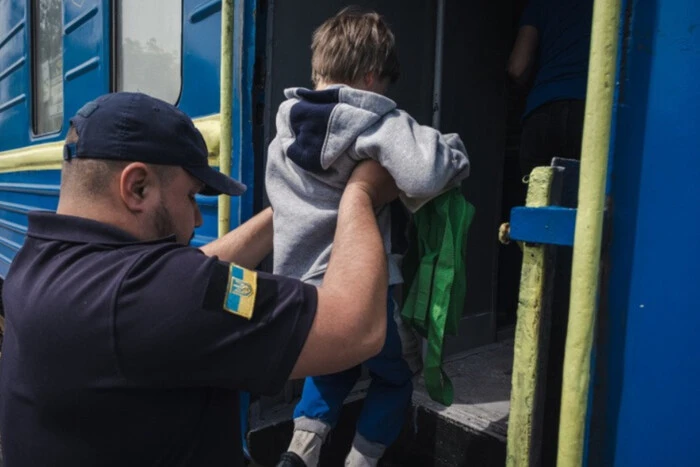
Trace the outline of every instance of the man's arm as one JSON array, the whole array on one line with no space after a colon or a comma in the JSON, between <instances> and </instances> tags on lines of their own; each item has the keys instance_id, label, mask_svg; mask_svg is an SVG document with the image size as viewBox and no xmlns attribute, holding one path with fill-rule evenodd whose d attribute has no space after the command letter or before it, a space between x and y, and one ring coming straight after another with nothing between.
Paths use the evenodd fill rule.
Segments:
<instances>
[{"instance_id":1,"label":"man's arm","mask_svg":"<svg viewBox=\"0 0 700 467\"><path fill-rule=\"evenodd\" d=\"M341 200L332 253L323 284L318 290L318 302L316 315L305 344L292 372L291 378L323 374L340 371L360 363L377 354L383 346L386 333L386 315L388 280L386 254L375 216L373 206L379 206L394 199L398 193L394 182L385 170L374 161L360 163L349 181Z\"/></svg>"},{"instance_id":2,"label":"man's arm","mask_svg":"<svg viewBox=\"0 0 700 467\"><path fill-rule=\"evenodd\" d=\"M515 83L519 85L524 85L529 81L535 62L538 43L538 30L533 25L523 25L519 30L514 46L509 59L508 68L508 74Z\"/></svg>"},{"instance_id":3,"label":"man's arm","mask_svg":"<svg viewBox=\"0 0 700 467\"><path fill-rule=\"evenodd\" d=\"M272 208L267 208L240 226L219 239L201 247L202 251L209 256L218 256L221 260L234 263L250 269L255 268L272 250L272 238L273 234L272 217Z\"/></svg>"}]
</instances>

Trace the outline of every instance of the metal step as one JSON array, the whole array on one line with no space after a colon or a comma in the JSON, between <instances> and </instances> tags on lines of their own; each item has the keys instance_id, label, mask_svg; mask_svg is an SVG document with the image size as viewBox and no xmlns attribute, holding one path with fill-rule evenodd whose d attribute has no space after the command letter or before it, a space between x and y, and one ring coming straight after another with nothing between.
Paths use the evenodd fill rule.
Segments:
<instances>
[{"instance_id":1,"label":"metal step","mask_svg":"<svg viewBox=\"0 0 700 467\"><path fill-rule=\"evenodd\" d=\"M398 440L386 453L380 465L385 466L434 466L439 467L472 466L505 466L507 422L509 407L513 346L512 339L451 356L443 365L455 388L455 401L449 408L430 400L421 380L417 381L410 414L406 418L402 432ZM279 418L276 422L255 426L249 436L250 451L257 464L263 466L274 466L281 453L286 450L292 431L289 408L279 411ZM341 466L354 436L354 427L362 405L362 388L357 388L343 409L338 425L322 449L321 466Z\"/></svg>"}]
</instances>

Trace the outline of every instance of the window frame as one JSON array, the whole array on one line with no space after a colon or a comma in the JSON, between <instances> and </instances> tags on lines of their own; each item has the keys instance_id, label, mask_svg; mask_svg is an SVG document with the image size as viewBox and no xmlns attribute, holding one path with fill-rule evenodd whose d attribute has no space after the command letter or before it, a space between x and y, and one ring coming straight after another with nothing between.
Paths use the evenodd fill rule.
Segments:
<instances>
[{"instance_id":1,"label":"window frame","mask_svg":"<svg viewBox=\"0 0 700 467\"><path fill-rule=\"evenodd\" d=\"M38 62L39 52L39 13L41 0L30 0L28 3L30 28L29 31L30 75L30 88L31 102L30 107L31 133L33 137L43 137L62 133L64 125L65 115L65 100L64 77L63 70L61 73L61 96L62 100L61 111L61 121L59 127L42 132L39 131L39 124L40 114L39 110L40 102L38 98L39 94L38 90L39 86L39 66ZM63 27L64 5L62 0L60 3L59 26L61 31L60 50L60 59L63 67L65 55L63 40Z\"/></svg>"},{"instance_id":2,"label":"window frame","mask_svg":"<svg viewBox=\"0 0 700 467\"><path fill-rule=\"evenodd\" d=\"M110 48L110 65L109 84L111 92L120 92L119 88L119 47L121 38L119 32L120 8L121 4L121 0L111 0L110 5L110 9L111 19L110 23L111 31L110 37L111 41ZM184 46L185 12L185 0L180 0L180 39L179 44L180 48L179 53L179 89L176 100L168 103L177 107L181 99L184 87L184 59L185 55Z\"/></svg>"}]
</instances>

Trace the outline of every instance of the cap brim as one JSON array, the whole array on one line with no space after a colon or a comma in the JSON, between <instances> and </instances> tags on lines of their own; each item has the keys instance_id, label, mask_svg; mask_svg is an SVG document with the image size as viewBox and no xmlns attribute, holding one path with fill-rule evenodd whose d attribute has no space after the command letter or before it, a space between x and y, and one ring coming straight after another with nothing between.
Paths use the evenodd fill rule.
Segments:
<instances>
[{"instance_id":1,"label":"cap brim","mask_svg":"<svg viewBox=\"0 0 700 467\"><path fill-rule=\"evenodd\" d=\"M205 184L204 188L200 193L204 195L215 195L226 194L232 196L238 196L242 194L246 191L247 187L243 184L216 170L209 166L201 166L199 167L183 167L183 169Z\"/></svg>"}]
</instances>

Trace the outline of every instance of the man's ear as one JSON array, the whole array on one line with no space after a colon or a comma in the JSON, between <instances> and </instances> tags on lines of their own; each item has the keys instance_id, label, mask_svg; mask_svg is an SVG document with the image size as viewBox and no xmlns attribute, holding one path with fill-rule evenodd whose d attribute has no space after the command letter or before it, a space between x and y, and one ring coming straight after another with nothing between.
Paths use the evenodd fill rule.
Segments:
<instances>
[{"instance_id":1,"label":"man's ear","mask_svg":"<svg viewBox=\"0 0 700 467\"><path fill-rule=\"evenodd\" d=\"M156 181L156 175L146 164L139 162L134 162L126 166L121 173L119 183L121 197L124 203L131 212L143 212L151 201L155 192Z\"/></svg>"}]
</instances>

